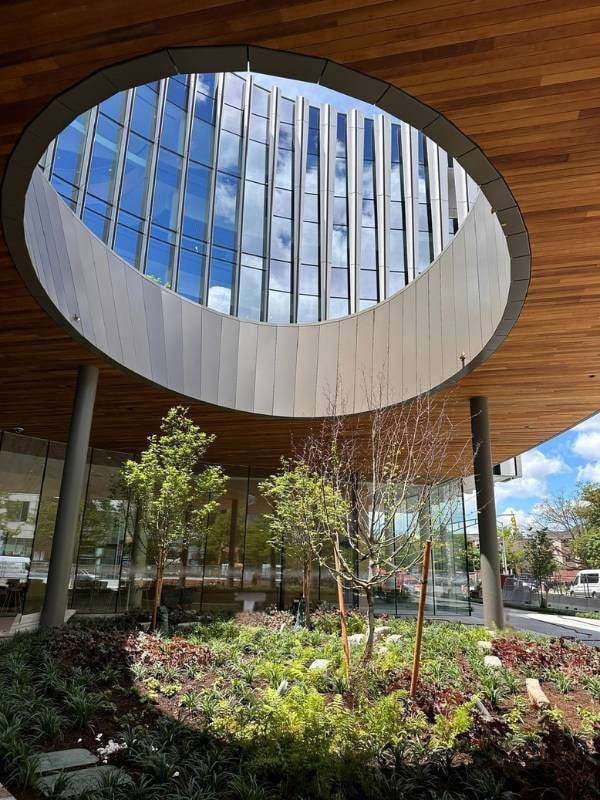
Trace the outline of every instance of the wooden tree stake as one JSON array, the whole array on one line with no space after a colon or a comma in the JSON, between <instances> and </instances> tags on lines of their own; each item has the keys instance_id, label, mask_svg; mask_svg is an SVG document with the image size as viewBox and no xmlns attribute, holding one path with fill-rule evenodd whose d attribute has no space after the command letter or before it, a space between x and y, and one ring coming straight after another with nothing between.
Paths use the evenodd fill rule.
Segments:
<instances>
[{"instance_id":1,"label":"wooden tree stake","mask_svg":"<svg viewBox=\"0 0 600 800\"><path fill-rule=\"evenodd\" d=\"M340 574L339 543L339 537L336 536L336 540L334 544L334 558L336 573L336 580L338 596L338 600L340 617L342 646L344 654L344 662L345 666L346 680L350 681L350 653L347 630L346 619L346 613L344 593L342 581Z\"/></svg>"},{"instance_id":2,"label":"wooden tree stake","mask_svg":"<svg viewBox=\"0 0 600 800\"><path fill-rule=\"evenodd\" d=\"M418 682L421 652L422 634L424 621L425 611L426 596L432 541L430 537L425 543L422 568L421 585L416 627L415 647L414 654L410 690L409 695L412 700L415 696Z\"/></svg>"}]
</instances>

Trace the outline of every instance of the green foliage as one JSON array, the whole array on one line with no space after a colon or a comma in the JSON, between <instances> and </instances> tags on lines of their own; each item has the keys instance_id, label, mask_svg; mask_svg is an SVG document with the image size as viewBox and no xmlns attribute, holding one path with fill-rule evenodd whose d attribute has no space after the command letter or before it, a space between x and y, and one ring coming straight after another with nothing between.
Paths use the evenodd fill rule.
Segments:
<instances>
[{"instance_id":1,"label":"green foliage","mask_svg":"<svg viewBox=\"0 0 600 800\"><path fill-rule=\"evenodd\" d=\"M574 537L572 544L572 550L581 567L593 569L600 568L600 527L596 528L589 528L583 531Z\"/></svg>"},{"instance_id":2,"label":"green foliage","mask_svg":"<svg viewBox=\"0 0 600 800\"><path fill-rule=\"evenodd\" d=\"M320 556L330 530L337 529L341 535L345 531L349 510L348 501L330 485L323 482L320 477L312 473L307 464L300 461L293 462L283 458L281 465L281 471L262 482L258 488L271 505L273 512L266 515L272 537L269 544L279 549L285 547L286 552L303 563Z\"/></svg>"},{"instance_id":3,"label":"green foliage","mask_svg":"<svg viewBox=\"0 0 600 800\"><path fill-rule=\"evenodd\" d=\"M218 508L218 499L225 491L227 478L219 466L209 466L199 470L199 465L215 438L205 433L186 416L187 410L178 406L170 409L161 422L161 434L149 436L147 448L137 460L126 460L121 469L121 479L137 503L148 555L157 568L157 587L154 616L159 603L162 577L170 547L176 544L183 547L202 541L209 518Z\"/></svg>"},{"instance_id":4,"label":"green foliage","mask_svg":"<svg viewBox=\"0 0 600 800\"><path fill-rule=\"evenodd\" d=\"M552 541L546 529L541 529L534 532L526 541L524 550L526 563L533 578L542 586L553 574L557 568L557 564L554 554L554 549ZM540 604L543 605L543 592L540 590Z\"/></svg>"}]
</instances>

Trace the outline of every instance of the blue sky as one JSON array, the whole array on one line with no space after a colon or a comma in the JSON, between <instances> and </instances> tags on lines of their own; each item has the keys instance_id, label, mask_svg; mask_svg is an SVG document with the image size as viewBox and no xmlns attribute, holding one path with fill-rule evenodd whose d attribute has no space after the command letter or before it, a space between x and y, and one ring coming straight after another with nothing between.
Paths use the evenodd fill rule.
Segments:
<instances>
[{"instance_id":1,"label":"blue sky","mask_svg":"<svg viewBox=\"0 0 600 800\"><path fill-rule=\"evenodd\" d=\"M514 513L517 521L524 531L535 523L536 507L546 498L561 491L571 494L575 492L578 481L600 481L600 413L547 442L523 454L523 477L496 485L496 508L500 523L508 523L511 519L504 515ZM475 512L474 497L469 495L466 504L467 519L473 518Z\"/></svg>"}]
</instances>

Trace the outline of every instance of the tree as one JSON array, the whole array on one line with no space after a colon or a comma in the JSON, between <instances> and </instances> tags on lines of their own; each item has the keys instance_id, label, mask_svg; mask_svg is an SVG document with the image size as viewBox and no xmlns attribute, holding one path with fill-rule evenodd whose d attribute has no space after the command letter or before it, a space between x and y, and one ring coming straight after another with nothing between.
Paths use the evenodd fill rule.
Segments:
<instances>
[{"instance_id":1,"label":"tree","mask_svg":"<svg viewBox=\"0 0 600 800\"><path fill-rule=\"evenodd\" d=\"M342 525L338 517L325 521L336 559L322 559L322 564L338 579L364 596L368 614L368 635L363 657L365 663L372 657L375 623L375 590L409 569L422 558L422 541L430 536L435 540L438 532L450 521L453 508L452 493L444 491L443 485L452 477L461 476L468 440L458 447L458 456L452 454L452 447L461 442L442 402L434 403L430 395L423 395L411 402L392 407L386 405L387 392L381 382L366 398L365 406L372 410L362 418L343 414L343 404L332 402L330 414L304 444L303 459L311 473L318 477L323 498L329 490L345 498L348 510ZM342 538L347 547L339 547Z\"/></svg>"},{"instance_id":2,"label":"tree","mask_svg":"<svg viewBox=\"0 0 600 800\"><path fill-rule=\"evenodd\" d=\"M498 538L501 551L500 555L506 571L510 573L515 574L521 567L525 559L524 546L524 537L514 522L512 526L502 525L497 528Z\"/></svg>"},{"instance_id":3,"label":"tree","mask_svg":"<svg viewBox=\"0 0 600 800\"><path fill-rule=\"evenodd\" d=\"M568 534L571 539L580 533L585 529L585 518L584 507L580 493L572 498L563 492L559 492L555 495L545 499L541 505L537 515L542 526L545 526L552 530Z\"/></svg>"},{"instance_id":4,"label":"tree","mask_svg":"<svg viewBox=\"0 0 600 800\"><path fill-rule=\"evenodd\" d=\"M581 532L573 539L572 546L573 553L582 568L589 568L593 569L600 568L600 528L591 528Z\"/></svg>"},{"instance_id":5,"label":"tree","mask_svg":"<svg viewBox=\"0 0 600 800\"><path fill-rule=\"evenodd\" d=\"M348 504L344 497L330 486L324 486L305 462L282 459L280 473L271 476L260 484L260 491L273 508L273 513L266 515L271 535L269 543L272 547L282 550L301 563L302 571L302 597L305 603L305 624L310 627L312 565L315 560L321 558L323 549L327 542L328 524L343 528L348 512Z\"/></svg>"},{"instance_id":6,"label":"tree","mask_svg":"<svg viewBox=\"0 0 600 800\"><path fill-rule=\"evenodd\" d=\"M538 529L528 539L525 544L525 557L527 565L532 576L540 584L540 607L547 605L548 580L553 574L558 566L554 554L554 548L553 543L548 533L547 529Z\"/></svg>"},{"instance_id":7,"label":"tree","mask_svg":"<svg viewBox=\"0 0 600 800\"><path fill-rule=\"evenodd\" d=\"M218 508L218 499L225 491L227 479L219 466L209 466L198 471L199 464L215 437L205 433L187 417L187 409L177 406L170 409L160 424L160 435L153 434L148 439L148 445L137 460L128 460L122 465L121 474L124 484L131 492L137 504L141 523L144 528L147 555L156 567L155 586L152 616L152 631L156 628L157 613L161 598L164 572L170 548L200 542L203 538L208 517Z\"/></svg>"}]
</instances>

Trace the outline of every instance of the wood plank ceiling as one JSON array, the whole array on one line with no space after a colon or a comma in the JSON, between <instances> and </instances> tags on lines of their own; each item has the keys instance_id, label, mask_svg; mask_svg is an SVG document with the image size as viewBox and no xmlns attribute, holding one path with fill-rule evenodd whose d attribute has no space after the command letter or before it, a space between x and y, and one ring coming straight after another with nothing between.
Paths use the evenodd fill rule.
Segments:
<instances>
[{"instance_id":1,"label":"wood plank ceiling","mask_svg":"<svg viewBox=\"0 0 600 800\"><path fill-rule=\"evenodd\" d=\"M468 396L481 393L490 397L494 458L499 461L540 443L600 409L600 4L599 0L388 0L250 0L246 2L182 0L146 0L142 3L21 0L2 4L0 32L0 163L2 167L24 127L53 96L102 66L171 45L254 43L332 59L393 83L442 112L481 147L508 182L524 214L532 245L532 281L522 316L499 351L461 382L452 395L461 438L468 430ZM126 450L139 448L166 408L178 398L110 367L73 340L40 309L26 289L0 240L0 428L23 427L28 434L65 440L77 365L85 361L99 363L101 374L92 439L95 446ZM307 423L252 416L195 404L193 414L220 437L212 455L225 462L271 467L289 446L290 434L300 437Z\"/></svg>"}]
</instances>

